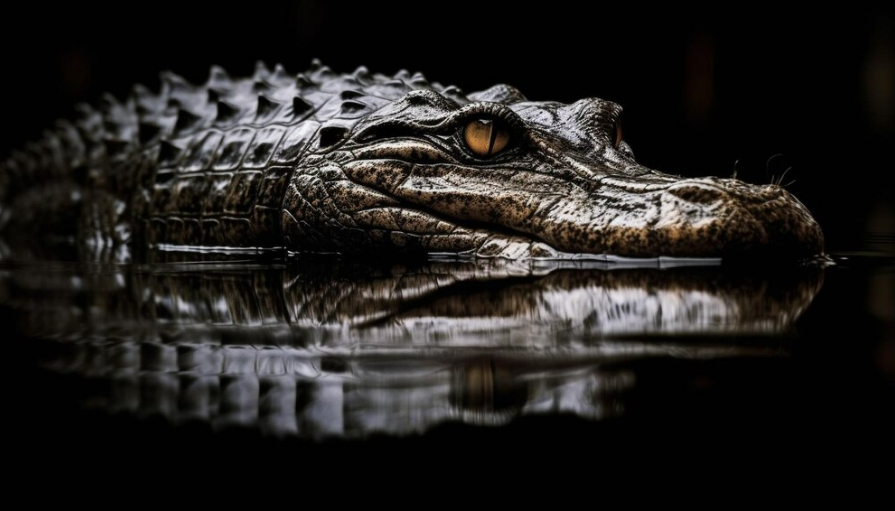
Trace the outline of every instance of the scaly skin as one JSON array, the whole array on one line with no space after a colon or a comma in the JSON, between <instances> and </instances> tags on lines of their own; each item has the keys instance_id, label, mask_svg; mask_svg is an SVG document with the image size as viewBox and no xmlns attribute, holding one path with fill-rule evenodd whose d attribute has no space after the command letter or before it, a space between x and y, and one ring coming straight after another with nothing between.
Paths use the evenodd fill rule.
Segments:
<instances>
[{"instance_id":1,"label":"scaly skin","mask_svg":"<svg viewBox=\"0 0 895 511\"><path fill-rule=\"evenodd\" d=\"M809 257L823 253L823 235L803 204L777 185L755 186L733 179L708 178L684 179L639 166L627 145L616 138L620 106L600 99L585 99L572 104L527 101L518 90L503 84L469 95L402 71L394 76L371 74L363 67L350 74L336 74L316 61L308 72L293 77L278 66L272 72L260 65L253 78L233 79L214 67L207 83L196 87L171 74L163 74L163 88L157 95L139 86L125 104L106 96L99 110L85 107L76 123L59 122L57 129L6 162L0 172L0 226L8 239L22 233L71 237L91 247L152 247L164 249L278 248L296 252L334 252L365 255L398 252L510 258L564 258L574 254L607 254L632 257ZM464 140L464 127L482 119L502 128L510 139L505 149L488 157L477 156Z\"/></svg>"}]
</instances>

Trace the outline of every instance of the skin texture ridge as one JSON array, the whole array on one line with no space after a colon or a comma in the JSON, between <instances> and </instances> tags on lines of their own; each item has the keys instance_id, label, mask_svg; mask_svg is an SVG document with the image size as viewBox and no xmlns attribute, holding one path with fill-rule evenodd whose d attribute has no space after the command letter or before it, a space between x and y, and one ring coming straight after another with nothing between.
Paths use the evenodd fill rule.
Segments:
<instances>
[{"instance_id":1,"label":"skin texture ridge","mask_svg":"<svg viewBox=\"0 0 895 511\"><path fill-rule=\"evenodd\" d=\"M95 250L117 250L122 247L175 250L267 249L352 255L421 254L485 258L562 258L607 254L626 257L803 258L823 254L823 236L819 225L796 198L777 185L750 185L735 179L678 177L640 166L621 137L619 105L594 97L569 104L529 101L515 88L503 84L470 95L403 70L392 76L371 73L362 67L349 74L339 74L315 61L308 71L296 75L260 64L252 77L236 79L214 66L206 83L197 86L166 72L158 94L138 85L125 102L105 95L97 107L82 106L78 119L62 122L0 165L0 230L6 240L65 239Z\"/></svg>"}]
</instances>

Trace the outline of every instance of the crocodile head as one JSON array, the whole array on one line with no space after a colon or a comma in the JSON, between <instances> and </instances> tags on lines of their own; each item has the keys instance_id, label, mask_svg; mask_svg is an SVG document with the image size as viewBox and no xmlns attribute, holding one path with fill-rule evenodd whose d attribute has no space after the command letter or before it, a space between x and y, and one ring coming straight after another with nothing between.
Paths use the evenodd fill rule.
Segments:
<instances>
[{"instance_id":1,"label":"crocodile head","mask_svg":"<svg viewBox=\"0 0 895 511\"><path fill-rule=\"evenodd\" d=\"M288 244L295 249L327 247L335 251L367 250L372 246L488 257L566 257L570 254L607 254L631 257L809 257L823 252L823 233L809 212L793 195L776 185L751 185L735 179L677 177L638 165L621 135L618 104L595 98L568 104L528 101L514 88L502 85L467 96L448 90L417 89L381 106L347 128L323 127L317 152L303 161L287 192L282 225Z\"/></svg>"}]
</instances>

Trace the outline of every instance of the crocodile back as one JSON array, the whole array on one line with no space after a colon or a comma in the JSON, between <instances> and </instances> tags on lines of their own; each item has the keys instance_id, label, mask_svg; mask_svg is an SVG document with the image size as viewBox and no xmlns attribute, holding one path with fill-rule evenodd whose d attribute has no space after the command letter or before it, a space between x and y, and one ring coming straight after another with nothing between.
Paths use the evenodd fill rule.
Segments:
<instances>
[{"instance_id":1,"label":"crocodile back","mask_svg":"<svg viewBox=\"0 0 895 511\"><path fill-rule=\"evenodd\" d=\"M46 225L63 223L54 217L75 218L70 227L80 239L101 239L113 245L139 238L142 244L180 246L281 247L279 217L285 191L298 162L305 154L318 150L320 138L344 133L369 114L415 89L432 88L461 102L466 101L459 89L429 82L421 75L400 71L394 75L371 74L363 66L349 74L339 74L315 60L308 71L295 75L278 65L271 70L259 62L251 77L232 78L221 67L213 66L205 84L193 84L170 72L162 73L159 93L137 84L125 102L106 93L96 107L80 104L75 121L60 121L40 139L0 164L0 229L12 223L17 230L46 230ZM67 204L44 214L40 205L68 199L77 190L78 210Z\"/></svg>"}]
</instances>

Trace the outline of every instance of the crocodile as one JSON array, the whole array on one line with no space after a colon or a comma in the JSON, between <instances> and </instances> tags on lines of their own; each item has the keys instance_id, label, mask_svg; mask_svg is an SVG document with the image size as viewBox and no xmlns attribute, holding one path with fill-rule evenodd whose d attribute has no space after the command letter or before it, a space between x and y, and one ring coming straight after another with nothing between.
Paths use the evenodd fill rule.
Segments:
<instances>
[{"instance_id":1,"label":"crocodile","mask_svg":"<svg viewBox=\"0 0 895 511\"><path fill-rule=\"evenodd\" d=\"M280 64L271 69L260 63L251 77L235 78L216 65L205 83L196 85L170 72L162 73L159 93L137 84L125 102L105 94L97 107L81 106L74 122L63 121L0 166L0 230L5 238L70 240L92 249L141 248L178 251L271 250L368 256L395 253L522 260L613 255L634 258L806 258L823 253L823 233L806 207L784 188L715 177L683 178L639 165L622 135L620 105L595 97L567 104L529 100L513 86L501 85L468 94L403 70L394 75L374 74L361 66L351 73L337 73L315 60L306 72L291 75Z\"/></svg>"}]
</instances>

